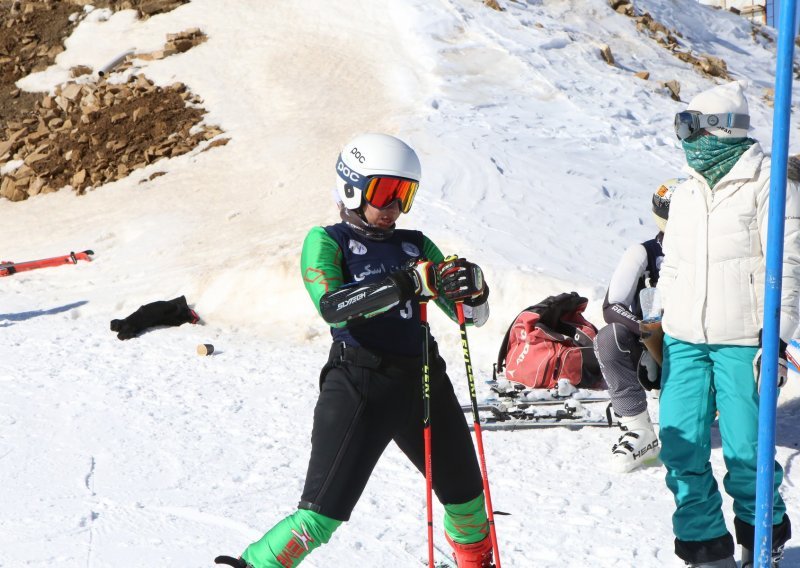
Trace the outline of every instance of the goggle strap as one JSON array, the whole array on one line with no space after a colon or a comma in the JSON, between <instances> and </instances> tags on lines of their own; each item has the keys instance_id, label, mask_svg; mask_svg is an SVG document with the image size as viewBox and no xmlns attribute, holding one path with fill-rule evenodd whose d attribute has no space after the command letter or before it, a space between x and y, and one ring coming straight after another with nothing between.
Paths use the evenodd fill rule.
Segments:
<instances>
[{"instance_id":1,"label":"goggle strap","mask_svg":"<svg viewBox=\"0 0 800 568\"><path fill-rule=\"evenodd\" d=\"M749 128L750 124L750 119L749 115L729 113L728 116L728 123L729 127L734 128L741 128L745 129Z\"/></svg>"},{"instance_id":2,"label":"goggle strap","mask_svg":"<svg viewBox=\"0 0 800 568\"><path fill-rule=\"evenodd\" d=\"M368 183L368 178L354 171L345 164L340 153L336 168L337 174L344 182L360 190L364 190Z\"/></svg>"},{"instance_id":3,"label":"goggle strap","mask_svg":"<svg viewBox=\"0 0 800 568\"><path fill-rule=\"evenodd\" d=\"M715 127L720 126L719 122L724 121L726 128L740 128L745 129L749 128L750 119L749 115L733 113L721 113L719 114L697 114L697 121L700 128L711 127ZM708 119L712 116L718 118L718 124L711 124Z\"/></svg>"},{"instance_id":4,"label":"goggle strap","mask_svg":"<svg viewBox=\"0 0 800 568\"><path fill-rule=\"evenodd\" d=\"M734 113L704 114L697 111L684 111L676 114L675 121L675 129L679 139L684 140L693 135L702 128L715 127L748 129L750 125L750 115ZM715 119L712 124L708 119L712 117Z\"/></svg>"}]
</instances>

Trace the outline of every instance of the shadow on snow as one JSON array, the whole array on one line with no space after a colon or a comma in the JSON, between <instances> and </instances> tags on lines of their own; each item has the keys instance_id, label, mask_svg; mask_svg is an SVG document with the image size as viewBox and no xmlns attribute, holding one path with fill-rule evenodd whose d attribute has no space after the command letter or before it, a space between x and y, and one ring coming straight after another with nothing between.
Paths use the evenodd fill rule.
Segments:
<instances>
[{"instance_id":1,"label":"shadow on snow","mask_svg":"<svg viewBox=\"0 0 800 568\"><path fill-rule=\"evenodd\" d=\"M88 301L80 301L46 310L38 310L23 312L12 314L0 314L0 321L5 320L5 323L0 323L0 327L7 327L16 322L25 321L37 317L51 315L65 312L84 305L88 303Z\"/></svg>"}]
</instances>

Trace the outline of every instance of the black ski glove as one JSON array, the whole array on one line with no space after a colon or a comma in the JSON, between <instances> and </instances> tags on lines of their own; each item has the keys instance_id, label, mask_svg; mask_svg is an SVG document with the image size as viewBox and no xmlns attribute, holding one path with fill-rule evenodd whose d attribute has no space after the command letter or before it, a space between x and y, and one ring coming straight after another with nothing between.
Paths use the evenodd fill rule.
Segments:
<instances>
[{"instance_id":1,"label":"black ski glove","mask_svg":"<svg viewBox=\"0 0 800 568\"><path fill-rule=\"evenodd\" d=\"M392 274L391 277L398 285L406 299L411 299L407 296L415 296L423 298L425 300L431 300L438 297L438 282L435 264L430 261L423 259L409 261L403 269Z\"/></svg>"},{"instance_id":2,"label":"black ski glove","mask_svg":"<svg viewBox=\"0 0 800 568\"><path fill-rule=\"evenodd\" d=\"M488 297L488 289L485 283L482 271L479 266L463 258L452 257L447 259L436 267L443 295L451 301L462 301L471 305L479 305L485 302Z\"/></svg>"},{"instance_id":3,"label":"black ski glove","mask_svg":"<svg viewBox=\"0 0 800 568\"><path fill-rule=\"evenodd\" d=\"M240 558L236 558L228 556L219 556L215 558L215 564L227 565L236 568L252 568L252 566Z\"/></svg>"},{"instance_id":4,"label":"black ski glove","mask_svg":"<svg viewBox=\"0 0 800 568\"><path fill-rule=\"evenodd\" d=\"M778 367L777 385L779 389L786 384L788 377L788 364L787 360L796 365L796 363L790 355L787 355L787 343L779 338ZM760 383L762 348L762 336L763 330L759 330L759 337L758 350L753 361L753 371L758 391L760 392Z\"/></svg>"},{"instance_id":5,"label":"black ski glove","mask_svg":"<svg viewBox=\"0 0 800 568\"><path fill-rule=\"evenodd\" d=\"M114 332L118 332L117 337L121 340L126 340L135 337L138 333L138 328L125 320L113 319L110 323L110 329Z\"/></svg>"},{"instance_id":6,"label":"black ski glove","mask_svg":"<svg viewBox=\"0 0 800 568\"><path fill-rule=\"evenodd\" d=\"M157 301L142 306L124 319L115 319L110 322L111 331L117 332L118 339L125 340L133 338L146 329L157 326L178 326L184 323L197 323L199 319L197 313L189 307L184 296L167 301Z\"/></svg>"}]
</instances>

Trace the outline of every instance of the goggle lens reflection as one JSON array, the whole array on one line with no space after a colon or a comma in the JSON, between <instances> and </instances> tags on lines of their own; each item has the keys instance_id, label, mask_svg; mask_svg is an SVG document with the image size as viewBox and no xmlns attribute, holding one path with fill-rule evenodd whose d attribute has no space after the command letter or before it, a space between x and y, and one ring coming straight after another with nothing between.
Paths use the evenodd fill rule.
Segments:
<instances>
[{"instance_id":1,"label":"goggle lens reflection","mask_svg":"<svg viewBox=\"0 0 800 568\"><path fill-rule=\"evenodd\" d=\"M381 177L374 177L369 180L364 195L365 199L369 204L378 209L382 209L391 205L394 201L399 200L401 211L406 214L410 209L419 184L415 181L401 178Z\"/></svg>"}]
</instances>

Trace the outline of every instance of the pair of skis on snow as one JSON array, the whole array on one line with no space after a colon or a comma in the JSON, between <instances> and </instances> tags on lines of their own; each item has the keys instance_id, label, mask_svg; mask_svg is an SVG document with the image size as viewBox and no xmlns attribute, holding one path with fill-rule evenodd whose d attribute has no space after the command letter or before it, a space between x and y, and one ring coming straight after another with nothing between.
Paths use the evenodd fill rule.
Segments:
<instances>
[{"instance_id":1,"label":"pair of skis on snow","mask_svg":"<svg viewBox=\"0 0 800 568\"><path fill-rule=\"evenodd\" d=\"M87 250L80 252L72 252L66 255L31 261L20 262L18 263L6 261L0 262L0 277L9 276L21 272L42 268L58 266L66 264L77 264L79 260L92 261L91 256L95 253L91 250Z\"/></svg>"},{"instance_id":2,"label":"pair of skis on snow","mask_svg":"<svg viewBox=\"0 0 800 568\"><path fill-rule=\"evenodd\" d=\"M529 389L518 383L503 380L499 381L495 380L487 382L493 395L477 404L481 417L481 426L483 430L512 430L555 427L581 428L586 426L603 427L619 426L619 423L611 410L610 400L606 391L576 388L565 379L561 379L557 387L550 389ZM463 405L461 409L465 412L472 412L472 405Z\"/></svg>"}]
</instances>

